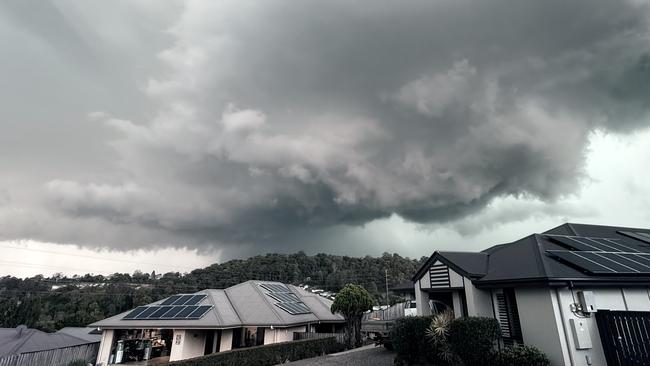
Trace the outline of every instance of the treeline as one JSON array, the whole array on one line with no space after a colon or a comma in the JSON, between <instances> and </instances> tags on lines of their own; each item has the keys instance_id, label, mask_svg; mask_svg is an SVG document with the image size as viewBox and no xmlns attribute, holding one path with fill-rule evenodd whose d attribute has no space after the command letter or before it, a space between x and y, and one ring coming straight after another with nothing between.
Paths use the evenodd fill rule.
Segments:
<instances>
[{"instance_id":1,"label":"treeline","mask_svg":"<svg viewBox=\"0 0 650 366\"><path fill-rule=\"evenodd\" d=\"M191 293L207 288L225 288L251 279L280 281L285 283L305 284L328 291L337 291L347 283L359 284L366 288L378 302L385 303L385 283L387 270L389 287L408 281L426 258L417 260L386 253L379 257L368 256L361 258L323 254L312 256L300 252L296 254L270 254L216 264L184 274L172 271L161 276L137 271L132 274L117 273L109 276L91 275L68 277L58 275L50 277L36 276L24 279L7 276L0 278L0 327L14 327L21 324L47 331L52 331L68 326L84 326L93 322L177 293Z\"/></svg>"}]
</instances>

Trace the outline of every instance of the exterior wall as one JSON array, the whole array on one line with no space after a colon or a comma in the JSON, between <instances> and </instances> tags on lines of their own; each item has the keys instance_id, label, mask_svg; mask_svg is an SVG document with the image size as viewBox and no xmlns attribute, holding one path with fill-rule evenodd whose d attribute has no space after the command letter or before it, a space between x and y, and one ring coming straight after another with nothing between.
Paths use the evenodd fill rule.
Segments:
<instances>
[{"instance_id":1,"label":"exterior wall","mask_svg":"<svg viewBox=\"0 0 650 366\"><path fill-rule=\"evenodd\" d=\"M181 330L175 329L173 333L172 347L169 361L174 361L186 359L194 357L203 356L205 349L205 331L197 330ZM176 339L180 335L180 340Z\"/></svg>"},{"instance_id":2,"label":"exterior wall","mask_svg":"<svg viewBox=\"0 0 650 366\"><path fill-rule=\"evenodd\" d=\"M233 330L231 329L225 329L222 331L220 349L219 347L220 352L225 351L231 350L232 348L232 344Z\"/></svg>"},{"instance_id":3,"label":"exterior wall","mask_svg":"<svg viewBox=\"0 0 650 366\"><path fill-rule=\"evenodd\" d=\"M454 316L455 318L459 318L463 316L463 302L462 295L463 294L458 291L453 291L452 295L453 303L453 308Z\"/></svg>"},{"instance_id":4,"label":"exterior wall","mask_svg":"<svg viewBox=\"0 0 650 366\"><path fill-rule=\"evenodd\" d=\"M594 295L594 299L596 307L599 311L603 310L620 311L650 311L650 296L648 289L636 288L623 289L621 288L599 288L573 289L573 293L568 287L557 290L562 318L567 330L567 342L574 365L587 365L586 360L587 355L590 358L593 365L606 365L606 360L604 354L596 321L595 314L591 314L588 318L579 318L569 310L569 305L577 300L577 292L582 290L587 291L591 291ZM580 350L576 349L574 340L570 327L570 319L579 319L585 323L589 331L592 345L592 349Z\"/></svg>"},{"instance_id":5,"label":"exterior wall","mask_svg":"<svg viewBox=\"0 0 650 366\"><path fill-rule=\"evenodd\" d=\"M492 296L491 291L476 288L469 279L466 279L465 284L465 293L468 316L473 316L494 317L494 310L492 304Z\"/></svg>"},{"instance_id":6,"label":"exterior wall","mask_svg":"<svg viewBox=\"0 0 650 366\"><path fill-rule=\"evenodd\" d=\"M547 355L551 361L551 365L556 366L572 365L566 340L565 327L560 317L560 310L555 294L555 290L546 288L522 288L515 290L518 311L524 343L530 345L537 347Z\"/></svg>"},{"instance_id":7,"label":"exterior wall","mask_svg":"<svg viewBox=\"0 0 650 366\"><path fill-rule=\"evenodd\" d=\"M269 344L282 342L293 341L293 332L307 332L307 326L297 326L299 327L279 328L273 328L275 329L266 328L265 335L264 344Z\"/></svg>"},{"instance_id":8,"label":"exterior wall","mask_svg":"<svg viewBox=\"0 0 650 366\"><path fill-rule=\"evenodd\" d=\"M414 283L414 286L416 297L417 316L423 316L430 315L430 311L428 303L428 293L422 290L420 286L422 281L419 280ZM427 277L429 276L424 276Z\"/></svg>"},{"instance_id":9,"label":"exterior wall","mask_svg":"<svg viewBox=\"0 0 650 366\"><path fill-rule=\"evenodd\" d=\"M114 337L114 330L104 330L102 333L102 337L96 363L98 366L101 365L103 366L108 365L109 358Z\"/></svg>"}]
</instances>

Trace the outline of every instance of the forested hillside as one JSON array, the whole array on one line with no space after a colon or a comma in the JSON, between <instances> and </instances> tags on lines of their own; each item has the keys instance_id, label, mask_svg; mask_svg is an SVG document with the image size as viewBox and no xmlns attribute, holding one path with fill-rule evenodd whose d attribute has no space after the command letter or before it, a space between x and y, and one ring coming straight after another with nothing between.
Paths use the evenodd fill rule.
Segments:
<instances>
[{"instance_id":1,"label":"forested hillside","mask_svg":"<svg viewBox=\"0 0 650 366\"><path fill-rule=\"evenodd\" d=\"M110 276L92 275L69 277L59 276L49 277L37 276L25 279L20 279L8 276L0 278L0 327L13 327L22 324L44 330L52 331L67 326L83 326L95 321L162 298L174 293L193 292L207 288L223 288L252 279L281 281L287 283L304 284L330 291L336 291L348 282L362 285L379 301L385 302L385 270L388 270L388 285L392 286L410 279L425 258L417 260L386 253L380 257L367 257L360 258L322 254L308 256L301 252L291 255L271 254L217 264L185 274L171 272L158 276L137 271L133 274L115 274Z\"/></svg>"}]
</instances>

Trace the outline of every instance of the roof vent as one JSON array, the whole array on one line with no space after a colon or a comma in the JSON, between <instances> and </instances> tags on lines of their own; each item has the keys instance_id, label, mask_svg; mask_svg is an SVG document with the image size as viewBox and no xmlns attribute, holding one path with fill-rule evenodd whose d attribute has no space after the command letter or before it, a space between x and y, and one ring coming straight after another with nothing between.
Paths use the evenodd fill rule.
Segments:
<instances>
[{"instance_id":1,"label":"roof vent","mask_svg":"<svg viewBox=\"0 0 650 366\"><path fill-rule=\"evenodd\" d=\"M23 334L28 328L26 325L20 325L16 327L17 337L17 338L21 338Z\"/></svg>"}]
</instances>

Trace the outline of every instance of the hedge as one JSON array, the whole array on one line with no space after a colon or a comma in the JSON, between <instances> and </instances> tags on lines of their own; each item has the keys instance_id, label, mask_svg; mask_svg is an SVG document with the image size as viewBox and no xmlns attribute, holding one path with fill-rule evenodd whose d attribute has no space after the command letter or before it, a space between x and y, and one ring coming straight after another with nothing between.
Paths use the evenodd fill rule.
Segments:
<instances>
[{"instance_id":1,"label":"hedge","mask_svg":"<svg viewBox=\"0 0 650 366\"><path fill-rule=\"evenodd\" d=\"M431 343L426 339L426 331L432 321L431 317L412 316L397 319L390 331L390 341L397 355L397 359L396 364L403 364L410 365L422 362L431 361L435 358L435 350Z\"/></svg>"},{"instance_id":2,"label":"hedge","mask_svg":"<svg viewBox=\"0 0 650 366\"><path fill-rule=\"evenodd\" d=\"M518 366L522 365L533 366L549 366L550 362L546 355L535 347L523 345L512 347L507 347L497 355L496 365L501 366Z\"/></svg>"},{"instance_id":3,"label":"hedge","mask_svg":"<svg viewBox=\"0 0 650 366\"><path fill-rule=\"evenodd\" d=\"M342 351L345 347L337 342L333 336L328 338L303 340L278 343L215 353L210 355L178 361L170 362L170 365L181 366L246 366L250 365L263 366L270 366L279 364L289 361L293 361L320 356L326 354Z\"/></svg>"},{"instance_id":4,"label":"hedge","mask_svg":"<svg viewBox=\"0 0 650 366\"><path fill-rule=\"evenodd\" d=\"M463 362L467 366L483 366L489 363L496 355L495 350L495 346L501 335L501 330L498 322L495 318L479 317L465 317L456 319L451 322L449 329L449 341L451 349Z\"/></svg>"}]
</instances>

